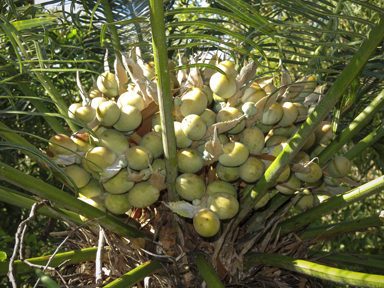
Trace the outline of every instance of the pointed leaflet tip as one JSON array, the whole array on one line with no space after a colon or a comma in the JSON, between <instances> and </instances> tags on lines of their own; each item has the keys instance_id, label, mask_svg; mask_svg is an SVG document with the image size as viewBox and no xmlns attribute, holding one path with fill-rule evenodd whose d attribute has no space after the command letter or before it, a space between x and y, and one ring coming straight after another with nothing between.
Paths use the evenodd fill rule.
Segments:
<instances>
[{"instance_id":1,"label":"pointed leaflet tip","mask_svg":"<svg viewBox=\"0 0 384 288\"><path fill-rule=\"evenodd\" d=\"M224 153L223 146L220 141L219 138L218 133L218 129L219 128L215 127L212 139L208 140L205 145L205 151L203 152L207 152L208 155L209 153L209 159L206 160L204 164L209 165L213 163L218 161L218 157L222 154Z\"/></svg>"},{"instance_id":2,"label":"pointed leaflet tip","mask_svg":"<svg viewBox=\"0 0 384 288\"><path fill-rule=\"evenodd\" d=\"M200 139L203 140L205 140L204 139L214 135L216 128L218 134L221 134L228 131L233 128L242 120L246 117L246 115L242 115L239 117L228 121L216 123L212 125L208 128L206 134Z\"/></svg>"},{"instance_id":3,"label":"pointed leaflet tip","mask_svg":"<svg viewBox=\"0 0 384 288\"><path fill-rule=\"evenodd\" d=\"M141 50L140 47L137 46L135 47L131 50L132 54L135 52L136 54L136 61L139 66L144 66L144 62L142 56Z\"/></svg>"},{"instance_id":4,"label":"pointed leaflet tip","mask_svg":"<svg viewBox=\"0 0 384 288\"><path fill-rule=\"evenodd\" d=\"M128 81L129 79L123 65L120 60L118 56L116 55L114 63L115 75L118 85L118 93L119 95L123 94L126 90L124 86Z\"/></svg>"},{"instance_id":5,"label":"pointed leaflet tip","mask_svg":"<svg viewBox=\"0 0 384 288\"><path fill-rule=\"evenodd\" d=\"M106 49L106 51L104 59L104 72L110 72L110 70L108 62L108 49Z\"/></svg>"},{"instance_id":6,"label":"pointed leaflet tip","mask_svg":"<svg viewBox=\"0 0 384 288\"><path fill-rule=\"evenodd\" d=\"M80 94L80 95L82 99L82 106L86 107L87 106L90 104L90 101L88 93L85 90L81 82L80 77L80 73L78 70L76 73L76 80L77 84Z\"/></svg>"},{"instance_id":7,"label":"pointed leaflet tip","mask_svg":"<svg viewBox=\"0 0 384 288\"><path fill-rule=\"evenodd\" d=\"M201 89L202 89L203 85L203 80L201 76L200 71L198 67L192 67L194 68L190 68L190 72L188 76L187 84L187 87L195 87ZM192 64L196 64L200 55L195 56L197 57L191 59L190 63Z\"/></svg>"},{"instance_id":8,"label":"pointed leaflet tip","mask_svg":"<svg viewBox=\"0 0 384 288\"><path fill-rule=\"evenodd\" d=\"M127 178L126 176L126 181L138 182L142 181L143 177L145 176L144 174L132 173L129 167L130 166L127 166L128 174Z\"/></svg>"},{"instance_id":9,"label":"pointed leaflet tip","mask_svg":"<svg viewBox=\"0 0 384 288\"><path fill-rule=\"evenodd\" d=\"M148 106L151 102L150 96L148 95L147 91L147 87L146 80L143 74L141 67L137 64L123 52L121 52L123 65L128 73L129 73L130 77L134 83L138 86L142 94L145 104L145 106Z\"/></svg>"},{"instance_id":10,"label":"pointed leaflet tip","mask_svg":"<svg viewBox=\"0 0 384 288\"><path fill-rule=\"evenodd\" d=\"M152 98L154 102L158 105L159 102L158 97L157 85L146 77L144 75L145 83L147 84L146 89L147 94Z\"/></svg>"},{"instance_id":11,"label":"pointed leaflet tip","mask_svg":"<svg viewBox=\"0 0 384 288\"><path fill-rule=\"evenodd\" d=\"M253 79L255 77L257 68L257 64L256 63L252 61L242 68L236 79L238 83L238 87L240 88L241 87L246 83Z\"/></svg>"},{"instance_id":12,"label":"pointed leaflet tip","mask_svg":"<svg viewBox=\"0 0 384 288\"><path fill-rule=\"evenodd\" d=\"M207 207L201 204L199 205L193 205L188 202L184 201L178 201L176 202L168 202L170 203L163 202L164 205L170 209L175 213L181 216L188 218L193 218L196 213L200 210Z\"/></svg>"}]
</instances>

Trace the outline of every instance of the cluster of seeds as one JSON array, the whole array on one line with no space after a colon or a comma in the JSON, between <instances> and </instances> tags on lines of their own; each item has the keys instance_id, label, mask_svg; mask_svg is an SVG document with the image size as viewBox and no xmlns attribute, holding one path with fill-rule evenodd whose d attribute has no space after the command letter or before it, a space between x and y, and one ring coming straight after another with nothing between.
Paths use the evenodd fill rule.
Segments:
<instances>
[{"instance_id":1,"label":"cluster of seeds","mask_svg":"<svg viewBox=\"0 0 384 288\"><path fill-rule=\"evenodd\" d=\"M220 220L231 219L237 214L244 186L258 181L298 129L297 124L305 120L322 97L323 86L318 86L313 76L309 76L292 83L288 73L284 69L279 80L274 77L256 78L256 65L252 63L245 65L239 73L232 61L220 61L215 55L209 62L222 70L191 68L188 76L185 70L170 73L174 96L174 125L179 175L176 180L176 191L183 200L168 206L175 212L192 219L195 230L203 237L212 237L220 230ZM148 127L143 123L143 117L151 101L157 101L153 86L156 77L153 63L148 63L140 66L125 58L125 67L131 79L120 77L108 71L98 77L97 85L85 94L83 103L72 104L69 109L69 117L83 122L89 129L82 129L71 136L57 135L50 139L50 154L57 163L64 166L65 171L79 189L80 198L92 205L115 214L124 214L133 207L143 208L153 204L159 199L161 191L166 189L165 180L166 173L163 155L160 112L152 113ZM311 189L326 185L336 186L340 184L339 178L347 177L351 164L344 156L335 157L328 165L329 176L325 176L320 166L314 160L333 138L331 123L324 121L309 138L292 162L296 167L287 166L270 188L280 193L291 195L302 192L295 205L299 209L310 208L316 201ZM263 207L270 199L269 193L255 205L255 210ZM143 87L152 87L152 93L148 93ZM172 69L175 65L171 61L168 66ZM273 82L279 82L279 87L273 86Z\"/></svg>"}]
</instances>

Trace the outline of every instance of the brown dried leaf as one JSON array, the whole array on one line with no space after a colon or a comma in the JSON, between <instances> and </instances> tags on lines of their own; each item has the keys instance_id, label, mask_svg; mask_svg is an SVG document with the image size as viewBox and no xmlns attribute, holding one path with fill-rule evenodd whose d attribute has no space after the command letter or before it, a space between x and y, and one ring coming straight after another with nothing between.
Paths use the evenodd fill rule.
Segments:
<instances>
[{"instance_id":1,"label":"brown dried leaf","mask_svg":"<svg viewBox=\"0 0 384 288\"><path fill-rule=\"evenodd\" d=\"M204 241L202 242L199 241L197 247L196 247L197 249L209 251L209 253L213 253L213 248L211 243L209 242Z\"/></svg>"},{"instance_id":2,"label":"brown dried leaf","mask_svg":"<svg viewBox=\"0 0 384 288\"><path fill-rule=\"evenodd\" d=\"M153 100L149 105L144 108L141 112L143 120L143 121L147 119L152 118L153 115L158 111L159 111L159 107Z\"/></svg>"},{"instance_id":3,"label":"brown dried leaf","mask_svg":"<svg viewBox=\"0 0 384 288\"><path fill-rule=\"evenodd\" d=\"M207 57L209 51L209 47L206 52L204 54L200 59L200 63L204 63Z\"/></svg>"},{"instance_id":4,"label":"brown dried leaf","mask_svg":"<svg viewBox=\"0 0 384 288\"><path fill-rule=\"evenodd\" d=\"M41 148L38 149L43 153L44 153L49 157L51 158L55 157L54 151L53 153L51 150L47 150L45 153Z\"/></svg>"},{"instance_id":5,"label":"brown dried leaf","mask_svg":"<svg viewBox=\"0 0 384 288\"><path fill-rule=\"evenodd\" d=\"M306 84L305 82L306 82L309 77L310 76L305 76L307 77L302 78L295 82L295 84L288 86L282 97L281 103L286 102L292 101L294 99L299 96L300 93L304 88Z\"/></svg>"},{"instance_id":6,"label":"brown dried leaf","mask_svg":"<svg viewBox=\"0 0 384 288\"><path fill-rule=\"evenodd\" d=\"M161 191L167 188L167 186L165 180L165 176L158 171L160 171L160 167L158 170L152 171L152 174L150 179L150 183L154 186L160 191Z\"/></svg>"},{"instance_id":7,"label":"brown dried leaf","mask_svg":"<svg viewBox=\"0 0 384 288\"><path fill-rule=\"evenodd\" d=\"M203 140L196 140L192 141L192 142L190 146L192 148L197 149L197 147L201 144L199 143Z\"/></svg>"},{"instance_id":8,"label":"brown dried leaf","mask_svg":"<svg viewBox=\"0 0 384 288\"><path fill-rule=\"evenodd\" d=\"M178 232L178 228L174 227L172 227L162 226L162 227L160 230L159 236L159 240L162 244L162 247L167 251L170 249L175 247L176 243L176 237Z\"/></svg>"},{"instance_id":9,"label":"brown dried leaf","mask_svg":"<svg viewBox=\"0 0 384 288\"><path fill-rule=\"evenodd\" d=\"M269 108L269 107L275 103L278 96L278 94L276 93L271 96L266 96L261 99L255 104L255 108L259 109L258 110L258 111L252 118L252 119L246 121L246 127L250 127L251 126L257 121L258 121L262 118L263 112Z\"/></svg>"},{"instance_id":10,"label":"brown dried leaf","mask_svg":"<svg viewBox=\"0 0 384 288\"><path fill-rule=\"evenodd\" d=\"M137 219L139 219L142 213L143 209L141 208L136 208L135 207L134 212L132 216L132 218L136 220Z\"/></svg>"},{"instance_id":11,"label":"brown dried leaf","mask_svg":"<svg viewBox=\"0 0 384 288\"><path fill-rule=\"evenodd\" d=\"M252 85L252 82L249 81L254 77L256 73L257 65L255 62L251 62L242 68L241 72L238 75L236 79L237 79L237 90L234 95L227 100L227 102L228 106L233 107L239 104L240 100L240 98L244 95L244 91ZM250 82L249 83L244 87L242 88L243 85L248 82Z\"/></svg>"},{"instance_id":12,"label":"brown dried leaf","mask_svg":"<svg viewBox=\"0 0 384 288\"><path fill-rule=\"evenodd\" d=\"M135 142L137 144L139 143L142 137L135 132L131 134L130 133L129 138Z\"/></svg>"},{"instance_id":13,"label":"brown dried leaf","mask_svg":"<svg viewBox=\"0 0 384 288\"><path fill-rule=\"evenodd\" d=\"M231 135L230 137L230 141L235 142L239 142L241 135L241 133L237 133L239 134Z\"/></svg>"},{"instance_id":14,"label":"brown dried leaf","mask_svg":"<svg viewBox=\"0 0 384 288\"><path fill-rule=\"evenodd\" d=\"M191 87L196 87L202 89L203 85L203 80L198 67L195 67L190 69L190 72L187 79L187 83L186 86ZM192 64L196 64L199 57L199 56L194 57L196 58L192 58L191 63Z\"/></svg>"},{"instance_id":15,"label":"brown dried leaf","mask_svg":"<svg viewBox=\"0 0 384 288\"><path fill-rule=\"evenodd\" d=\"M205 165L209 165L213 163L218 161L219 154L220 155L224 153L223 147L219 139L217 131L217 127L215 127L214 132L212 139L208 140L205 144L205 151L207 151L212 156L209 160L204 163Z\"/></svg>"},{"instance_id":16,"label":"brown dried leaf","mask_svg":"<svg viewBox=\"0 0 384 288\"><path fill-rule=\"evenodd\" d=\"M277 246L278 242L280 238L280 235L282 227L280 227L278 231L277 235L273 244L273 249L274 249L272 253L274 253ZM282 217L281 219L283 219Z\"/></svg>"},{"instance_id":17,"label":"brown dried leaf","mask_svg":"<svg viewBox=\"0 0 384 288\"><path fill-rule=\"evenodd\" d=\"M325 83L324 85L320 85L315 88L314 92L307 96L303 101L303 105L310 106L320 102L321 99L323 95L326 85ZM299 98L298 97L297 101L301 102Z\"/></svg>"},{"instance_id":18,"label":"brown dried leaf","mask_svg":"<svg viewBox=\"0 0 384 288\"><path fill-rule=\"evenodd\" d=\"M197 286L192 284L194 283L196 279L195 275L191 272L186 272L188 273L183 273L182 275L184 279L185 282L185 286L188 287L194 287Z\"/></svg>"},{"instance_id":19,"label":"brown dried leaf","mask_svg":"<svg viewBox=\"0 0 384 288\"><path fill-rule=\"evenodd\" d=\"M213 182L217 180L217 177L215 168L211 165L212 166L209 166L207 173L207 182L206 180L207 185L208 185Z\"/></svg>"},{"instance_id":20,"label":"brown dried leaf","mask_svg":"<svg viewBox=\"0 0 384 288\"><path fill-rule=\"evenodd\" d=\"M269 267L271 268L267 268L265 271L264 270L262 274L266 276L267 277L271 278L275 278L275 273L280 270L280 268L274 267ZM278 286L280 287L279 283ZM278 283L277 280L276 283Z\"/></svg>"},{"instance_id":21,"label":"brown dried leaf","mask_svg":"<svg viewBox=\"0 0 384 288\"><path fill-rule=\"evenodd\" d=\"M268 232L263 241L259 249L260 252L264 252L267 247L268 246L271 239L271 234L272 233Z\"/></svg>"},{"instance_id":22,"label":"brown dried leaf","mask_svg":"<svg viewBox=\"0 0 384 288\"><path fill-rule=\"evenodd\" d=\"M259 85L261 87L263 87L271 83L272 83L273 79L277 77L278 76L267 76L259 78L258 78L253 81L253 83Z\"/></svg>"},{"instance_id":23,"label":"brown dried leaf","mask_svg":"<svg viewBox=\"0 0 384 288\"><path fill-rule=\"evenodd\" d=\"M209 127L206 133L201 139L202 140L209 137L213 136L215 130L217 127L217 133L220 134L226 132L234 127L242 120L247 116L245 115L243 115L235 119L228 121L216 123Z\"/></svg>"},{"instance_id":24,"label":"brown dried leaf","mask_svg":"<svg viewBox=\"0 0 384 288\"><path fill-rule=\"evenodd\" d=\"M282 69L281 80L281 84L279 94L281 95L285 93L288 87L284 85L288 85L292 83L290 76L287 70L283 67ZM284 86L286 87L283 87Z\"/></svg>"},{"instance_id":25,"label":"brown dried leaf","mask_svg":"<svg viewBox=\"0 0 384 288\"><path fill-rule=\"evenodd\" d=\"M136 133L141 137L148 133L152 130L152 123L150 117L148 120L148 118L144 120L143 120L141 125L140 126L138 130L136 130Z\"/></svg>"},{"instance_id":26,"label":"brown dried leaf","mask_svg":"<svg viewBox=\"0 0 384 288\"><path fill-rule=\"evenodd\" d=\"M306 287L306 283L307 279L302 277L300 277L300 281L299 288L305 288Z\"/></svg>"},{"instance_id":27,"label":"brown dried leaf","mask_svg":"<svg viewBox=\"0 0 384 288\"><path fill-rule=\"evenodd\" d=\"M138 238L134 238L131 243L131 247L134 249L145 249L147 240L143 238L137 237Z\"/></svg>"},{"instance_id":28,"label":"brown dried leaf","mask_svg":"<svg viewBox=\"0 0 384 288\"><path fill-rule=\"evenodd\" d=\"M147 94L151 97L156 104L158 104L158 96L157 85L153 82L147 78L145 76L145 82L147 86L146 85L146 90Z\"/></svg>"},{"instance_id":29,"label":"brown dried leaf","mask_svg":"<svg viewBox=\"0 0 384 288\"><path fill-rule=\"evenodd\" d=\"M276 94L272 95L274 96L266 96L259 100L255 105L256 108L259 109L261 114L266 110L270 108L269 107L275 103L278 95Z\"/></svg>"},{"instance_id":30,"label":"brown dried leaf","mask_svg":"<svg viewBox=\"0 0 384 288\"><path fill-rule=\"evenodd\" d=\"M165 177L164 175L160 173L161 168L154 170L150 162L149 155L147 157L148 161L148 165L151 171L151 174L150 183L154 186L160 191L161 191L167 188L167 185L165 181Z\"/></svg>"},{"instance_id":31,"label":"brown dried leaf","mask_svg":"<svg viewBox=\"0 0 384 288\"><path fill-rule=\"evenodd\" d=\"M97 118L95 117L91 122L87 123L87 126L89 129L83 128L73 134L74 135L85 133L88 133L89 131L90 128L92 130L99 125L101 125Z\"/></svg>"},{"instance_id":32,"label":"brown dried leaf","mask_svg":"<svg viewBox=\"0 0 384 288\"><path fill-rule=\"evenodd\" d=\"M251 79L255 77L256 72L257 68L257 64L255 62L251 62L242 68L236 79L238 87L240 88L241 87L246 83L250 81Z\"/></svg>"},{"instance_id":33,"label":"brown dried leaf","mask_svg":"<svg viewBox=\"0 0 384 288\"><path fill-rule=\"evenodd\" d=\"M183 119L184 118L180 111L180 106L174 106L173 109L173 114L177 119L177 121L181 122Z\"/></svg>"},{"instance_id":34,"label":"brown dried leaf","mask_svg":"<svg viewBox=\"0 0 384 288\"><path fill-rule=\"evenodd\" d=\"M223 264L219 258L216 258L216 263L217 273L220 279L223 279L228 273L228 271Z\"/></svg>"},{"instance_id":35,"label":"brown dried leaf","mask_svg":"<svg viewBox=\"0 0 384 288\"><path fill-rule=\"evenodd\" d=\"M295 242L292 243L282 247L282 250L287 251L291 251L289 252L296 250L297 248L300 244L301 243Z\"/></svg>"},{"instance_id":36,"label":"brown dried leaf","mask_svg":"<svg viewBox=\"0 0 384 288\"><path fill-rule=\"evenodd\" d=\"M129 174L126 179L128 181L136 182L140 182L145 175L144 174L132 173L129 167L127 167L127 171L128 169Z\"/></svg>"},{"instance_id":37,"label":"brown dried leaf","mask_svg":"<svg viewBox=\"0 0 384 288\"><path fill-rule=\"evenodd\" d=\"M302 242L301 238L297 235L294 233L293 234L293 235L295 238L297 242L301 244Z\"/></svg>"},{"instance_id":38,"label":"brown dried leaf","mask_svg":"<svg viewBox=\"0 0 384 288\"><path fill-rule=\"evenodd\" d=\"M228 103L230 107L233 107L237 105L238 103L239 105L240 99L243 95L245 90L245 88L241 90L237 90L237 92L227 100L227 104Z\"/></svg>"},{"instance_id":39,"label":"brown dried leaf","mask_svg":"<svg viewBox=\"0 0 384 288\"><path fill-rule=\"evenodd\" d=\"M209 83L211 77L215 72L216 74L216 70L209 68L205 68L204 71L204 83ZM216 53L216 54L212 56L212 57L208 63L209 64L217 66L219 64L220 60L218 56L218 49Z\"/></svg>"}]
</instances>

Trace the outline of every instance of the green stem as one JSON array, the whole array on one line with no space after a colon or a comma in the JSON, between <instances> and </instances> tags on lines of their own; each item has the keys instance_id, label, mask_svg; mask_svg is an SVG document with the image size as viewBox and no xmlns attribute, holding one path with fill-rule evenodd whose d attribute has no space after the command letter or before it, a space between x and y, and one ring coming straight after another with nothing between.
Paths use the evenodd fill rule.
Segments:
<instances>
[{"instance_id":1,"label":"green stem","mask_svg":"<svg viewBox=\"0 0 384 288\"><path fill-rule=\"evenodd\" d=\"M381 111L381 110L384 105L384 89L352 122L351 122L349 126L342 131L318 156L319 158L319 163L320 167L324 167L325 165L333 155L355 135L370 122L377 112Z\"/></svg>"},{"instance_id":2,"label":"green stem","mask_svg":"<svg viewBox=\"0 0 384 288\"><path fill-rule=\"evenodd\" d=\"M49 267L56 267L65 261L69 259L71 260L64 265L66 266L71 265L87 261L91 261L95 259L98 247L93 247L91 248L84 248L86 249L72 251L58 254L55 255L50 263ZM14 274L29 273L33 272L35 268L31 267L27 264L24 263L20 260L15 260L13 267ZM42 256L40 257L25 259L29 262L33 264L45 266L51 256ZM7 275L9 266L9 260L4 262L0 262L0 275Z\"/></svg>"},{"instance_id":3,"label":"green stem","mask_svg":"<svg viewBox=\"0 0 384 288\"><path fill-rule=\"evenodd\" d=\"M276 267L318 278L347 285L351 285L361 287L384 287L384 276L379 275L355 272L341 269L334 268L327 266L314 263L313 262L295 259L287 256L272 254L253 252L255 253L249 253L245 256L244 263L245 271L248 271L249 269L258 265L263 265Z\"/></svg>"},{"instance_id":4,"label":"green stem","mask_svg":"<svg viewBox=\"0 0 384 288\"><path fill-rule=\"evenodd\" d=\"M331 224L312 227L307 228L300 236L302 240L314 238L318 241L331 238L340 235L366 229L372 227L382 226L384 223L380 219L380 215L365 218L339 222L335 224Z\"/></svg>"},{"instance_id":5,"label":"green stem","mask_svg":"<svg viewBox=\"0 0 384 288\"><path fill-rule=\"evenodd\" d=\"M198 253L194 260L201 275L209 288L222 288L226 287L224 286L216 272L210 262L206 261L203 254L202 253Z\"/></svg>"},{"instance_id":6,"label":"green stem","mask_svg":"<svg viewBox=\"0 0 384 288\"><path fill-rule=\"evenodd\" d=\"M358 155L360 155L365 149L373 144L384 136L384 124L382 124L369 134L363 139L358 142L354 147L346 152L343 156L351 160Z\"/></svg>"},{"instance_id":7,"label":"green stem","mask_svg":"<svg viewBox=\"0 0 384 288\"><path fill-rule=\"evenodd\" d=\"M320 123L329 113L334 106L339 100L353 80L361 71L370 57L384 37L384 18L383 16L369 34L374 36L368 37L363 43L360 48L340 75L313 112L299 130L289 142L285 149L279 155L264 174L262 178L258 181L253 190L258 191L257 198L255 193L250 193L245 197L241 203L240 211L237 215L232 226L232 230L239 225L241 221L245 218L255 204L267 191L269 187L281 173L301 148Z\"/></svg>"},{"instance_id":8,"label":"green stem","mask_svg":"<svg viewBox=\"0 0 384 288\"><path fill-rule=\"evenodd\" d=\"M99 224L113 232L114 232L121 236L134 238L139 237L151 239L151 235L150 234L125 224L120 220L99 210L72 196L50 185L39 179L37 179L5 164L0 162L0 179L15 185L40 197L51 201L69 210L85 216L90 219L105 217L97 221Z\"/></svg>"},{"instance_id":9,"label":"green stem","mask_svg":"<svg viewBox=\"0 0 384 288\"><path fill-rule=\"evenodd\" d=\"M153 48L155 67L157 75L157 84L159 99L159 108L161 117L162 135L167 176L166 178L167 184L168 199L173 202L179 200L180 198L176 191L176 187L175 182L178 175L177 155L176 148L176 142L174 129L173 106L173 99L171 90L169 72L166 40L164 19L163 2L162 0L150 0L150 11L152 34Z\"/></svg>"},{"instance_id":10,"label":"green stem","mask_svg":"<svg viewBox=\"0 0 384 288\"><path fill-rule=\"evenodd\" d=\"M361 200L374 194L381 191L384 187L384 175L371 181L355 189L349 191L344 194L336 196L298 215L279 223L275 231L277 231L281 228L280 234L282 235L286 234L311 223L318 219L323 215L331 213L334 211L337 211L351 204Z\"/></svg>"},{"instance_id":11,"label":"green stem","mask_svg":"<svg viewBox=\"0 0 384 288\"><path fill-rule=\"evenodd\" d=\"M365 267L369 269L376 269L380 272L382 272L384 268L384 261L378 260L370 257L370 255L352 255L344 253L337 253L335 254L327 252L319 251L310 251L308 255L309 258L315 258L322 257L315 262L331 263L329 264L333 265L336 263L359 267L357 268Z\"/></svg>"},{"instance_id":12,"label":"green stem","mask_svg":"<svg viewBox=\"0 0 384 288\"><path fill-rule=\"evenodd\" d=\"M146 262L139 266L133 269L132 270L121 277L110 283L104 286L104 288L127 288L131 287L142 280L146 277L152 274L157 273L164 269L163 265L159 261L155 260L151 260L151 261Z\"/></svg>"},{"instance_id":13,"label":"green stem","mask_svg":"<svg viewBox=\"0 0 384 288\"><path fill-rule=\"evenodd\" d=\"M24 193L13 190L6 187L0 186L0 201L22 208L30 210L33 204L38 203L38 201L24 194ZM50 208L58 214L51 212L47 207L43 206L37 210L37 213L53 218L60 220L66 219L78 225L82 225L84 222L80 218L79 214L61 208L55 207ZM56 214L62 215L60 216L64 217L62 218Z\"/></svg>"},{"instance_id":14,"label":"green stem","mask_svg":"<svg viewBox=\"0 0 384 288\"><path fill-rule=\"evenodd\" d=\"M112 46L115 51L118 50L122 51L122 47L120 42L116 26L114 25L109 25L109 26L111 33L111 40ZM113 23L114 21L114 19L112 11L108 0L101 0L103 11L108 23Z\"/></svg>"}]
</instances>

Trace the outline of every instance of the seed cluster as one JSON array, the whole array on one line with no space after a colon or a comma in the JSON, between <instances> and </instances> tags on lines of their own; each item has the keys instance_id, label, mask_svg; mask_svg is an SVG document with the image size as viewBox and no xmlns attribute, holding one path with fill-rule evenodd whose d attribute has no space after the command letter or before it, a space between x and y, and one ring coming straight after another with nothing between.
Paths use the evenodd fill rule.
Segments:
<instances>
[{"instance_id":1,"label":"seed cluster","mask_svg":"<svg viewBox=\"0 0 384 288\"><path fill-rule=\"evenodd\" d=\"M284 69L280 79L273 77L256 78L256 67L254 63L246 64L239 73L232 61L220 61L215 55L209 62L222 70L192 68L188 78L185 72L170 73L174 95L174 125L179 175L175 182L177 192L192 208L179 208L177 203L171 209L184 216L192 218L195 229L203 237L212 237L220 230L220 221L234 217L238 212L245 184L257 182L299 128L295 125L306 119L321 98L324 86L318 86L313 76L307 76L292 84L288 73ZM118 76L108 71L100 75L95 86L84 95L83 103L74 103L69 107L68 116L82 122L85 127L71 136L55 135L50 139L49 148L52 159L63 168L72 181L67 184L73 187L73 182L78 187L80 199L102 210L117 214L124 214L133 207L142 208L152 205L159 199L161 191L165 190L165 163L163 158L162 131L159 112L153 113L146 123L143 116L149 107L148 96L140 83L156 80L153 63L148 63L136 71L127 87ZM339 185L340 181L336 179L348 176L351 164L344 156L335 157L329 164L330 177L324 176L321 168L314 159L333 138L331 123L324 121L308 139L302 149L291 162L296 167L287 166L271 186L272 193L267 193L253 208L258 209L267 204L274 192L291 195L302 192L295 205L299 209L309 209L316 201L311 189L331 185ZM272 82L279 83L279 88L275 87ZM170 68L175 66L170 61Z\"/></svg>"}]
</instances>

